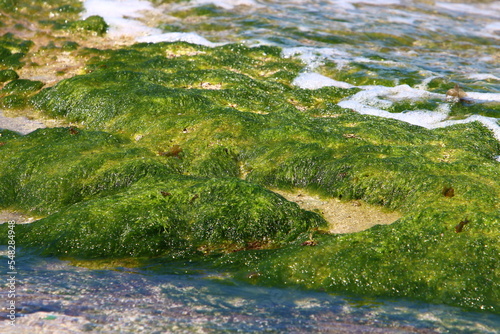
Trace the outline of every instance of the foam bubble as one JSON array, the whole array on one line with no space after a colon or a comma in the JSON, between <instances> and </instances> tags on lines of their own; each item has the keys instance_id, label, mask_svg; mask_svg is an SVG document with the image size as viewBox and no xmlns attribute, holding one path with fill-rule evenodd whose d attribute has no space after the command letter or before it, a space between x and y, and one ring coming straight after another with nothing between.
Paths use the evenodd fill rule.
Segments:
<instances>
[{"instance_id":1,"label":"foam bubble","mask_svg":"<svg viewBox=\"0 0 500 334\"><path fill-rule=\"evenodd\" d=\"M373 86L358 86L363 90L338 103L340 107L351 109L363 114L395 119L430 129L465 123L478 121L492 131L496 139L500 141L500 126L497 118L473 115L461 120L447 120L452 106L448 103L441 103L434 111L426 110L416 110L406 111L399 113L391 113L386 110L392 105L394 101L405 99L418 100L432 98L444 98L443 94L434 94L421 89L413 88L406 85L401 85L395 87ZM468 92L468 97L472 99L477 103L492 101L500 102L500 94L494 93L484 93Z\"/></svg>"},{"instance_id":2,"label":"foam bubble","mask_svg":"<svg viewBox=\"0 0 500 334\"><path fill-rule=\"evenodd\" d=\"M351 88L356 87L348 83L335 80L322 75L317 73L307 72L299 74L299 76L295 78L292 84L304 89L318 89L324 87L330 86L344 88Z\"/></svg>"},{"instance_id":3,"label":"foam bubble","mask_svg":"<svg viewBox=\"0 0 500 334\"><path fill-rule=\"evenodd\" d=\"M487 73L475 73L477 74L472 74L468 75L468 78L478 80L499 80L500 82L500 78L494 75Z\"/></svg>"},{"instance_id":4,"label":"foam bubble","mask_svg":"<svg viewBox=\"0 0 500 334\"><path fill-rule=\"evenodd\" d=\"M148 42L152 43L165 42L170 42L181 41L210 47L214 47L225 43L214 43L195 33L190 33L174 32L172 33L168 33L158 34L140 37L136 38L137 42Z\"/></svg>"},{"instance_id":5,"label":"foam bubble","mask_svg":"<svg viewBox=\"0 0 500 334\"><path fill-rule=\"evenodd\" d=\"M139 0L86 0L84 3L85 11L82 17L85 18L94 15L100 15L110 26L108 33L111 37L126 36L136 37L135 36L159 34L161 30L149 27L135 19L142 17L141 11L155 11L150 2Z\"/></svg>"},{"instance_id":6,"label":"foam bubble","mask_svg":"<svg viewBox=\"0 0 500 334\"><path fill-rule=\"evenodd\" d=\"M238 6L259 7L261 6L258 3L253 0L192 0L190 4L197 6L199 5L203 5L212 4L215 6L220 7L227 10L231 10L235 8L234 7Z\"/></svg>"},{"instance_id":7,"label":"foam bubble","mask_svg":"<svg viewBox=\"0 0 500 334\"><path fill-rule=\"evenodd\" d=\"M340 0L336 2L340 2L357 3L365 4L376 5L398 5L400 4L400 0Z\"/></svg>"},{"instance_id":8,"label":"foam bubble","mask_svg":"<svg viewBox=\"0 0 500 334\"><path fill-rule=\"evenodd\" d=\"M340 69L356 58L344 51L332 48L308 47L292 47L290 48L283 48L282 52L282 56L286 58L294 56L298 57L306 65L306 69L312 70L319 66L326 60L332 61L337 64L337 69ZM359 61L368 61L369 59L362 57L357 57L356 60Z\"/></svg>"},{"instance_id":9,"label":"foam bubble","mask_svg":"<svg viewBox=\"0 0 500 334\"><path fill-rule=\"evenodd\" d=\"M500 93L488 93L470 92L466 92L468 97L472 99L476 102L484 103L485 102L500 102Z\"/></svg>"},{"instance_id":10,"label":"foam bubble","mask_svg":"<svg viewBox=\"0 0 500 334\"><path fill-rule=\"evenodd\" d=\"M494 2L490 4L485 4L477 3L471 4L459 3L437 2L436 1L435 6L437 7L452 11L456 11L466 13L478 15L489 16L493 16L498 17L500 9L500 4Z\"/></svg>"}]
</instances>

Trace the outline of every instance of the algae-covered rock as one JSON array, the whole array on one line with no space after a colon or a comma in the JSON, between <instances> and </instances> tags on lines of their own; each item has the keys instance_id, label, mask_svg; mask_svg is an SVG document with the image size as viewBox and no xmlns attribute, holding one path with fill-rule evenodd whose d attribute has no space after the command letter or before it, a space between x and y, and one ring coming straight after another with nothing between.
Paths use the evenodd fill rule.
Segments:
<instances>
[{"instance_id":1,"label":"algae-covered rock","mask_svg":"<svg viewBox=\"0 0 500 334\"><path fill-rule=\"evenodd\" d=\"M171 255L180 252L187 252L193 255L256 248L276 247L292 240L311 228L322 224L322 219L316 214L302 210L295 204L259 186L236 179L199 179L174 175L162 178L145 177L122 192L78 203L32 224L16 227L16 234L24 246L35 246L47 255L66 255L80 258Z\"/></svg>"},{"instance_id":2,"label":"algae-covered rock","mask_svg":"<svg viewBox=\"0 0 500 334\"><path fill-rule=\"evenodd\" d=\"M325 88L317 90L303 90L291 84L302 68L295 59L282 59L278 48L232 45L210 48L183 43L142 44L114 50L81 49L81 54L89 58L86 74L72 77L39 92L30 100L34 108L48 115L75 122L87 130L72 128L41 130L27 136L7 140L0 150L5 158L0 161L0 186L7 195L0 205L45 213L47 217L29 226L17 227L26 244L40 248L47 254L69 254L75 257L169 255L186 249L190 255L243 250L220 258L222 268L237 267L237 275L263 283L385 296L403 296L497 312L500 299L493 286L499 270L493 258L498 255L500 174L500 144L479 121L431 130L394 120L359 114L335 105L341 98L357 93L357 89ZM263 187L282 189L304 189L320 195L348 200L360 200L401 212L403 216L396 224L347 235L309 234L324 221L317 215L306 212ZM401 100L392 111L436 105L437 101L410 103ZM282 249L261 250L278 246Z\"/></svg>"},{"instance_id":3,"label":"algae-covered rock","mask_svg":"<svg viewBox=\"0 0 500 334\"><path fill-rule=\"evenodd\" d=\"M234 178L217 178L209 179L184 176L147 150L135 147L128 141L104 132L86 131L75 128L56 128L38 130L24 137L11 138L0 147L2 158L0 172L1 207L10 207L49 215L36 223L15 227L19 245L39 247L44 254L83 257L152 256L184 251L208 253L249 248L274 247L293 240L303 233L324 223L319 215L302 210L297 205L262 187Z\"/></svg>"},{"instance_id":4,"label":"algae-covered rock","mask_svg":"<svg viewBox=\"0 0 500 334\"><path fill-rule=\"evenodd\" d=\"M486 310L499 313L499 294L496 282L499 273L498 256L500 249L498 241L498 231L500 223L500 215L493 213L487 214L481 213L469 215L464 229L460 232L456 233L456 225L445 222L450 218L448 213L426 210L416 216L409 216L390 226L379 225L367 231L349 235L328 236L324 235L315 235L316 247L301 246L300 239L295 246L273 251L272 254L235 254L221 260L222 265L244 262L247 267L239 273L241 278L257 283L269 285L282 285L330 291L346 291L361 295L411 297L438 304L445 303L478 310Z\"/></svg>"},{"instance_id":5,"label":"algae-covered rock","mask_svg":"<svg viewBox=\"0 0 500 334\"><path fill-rule=\"evenodd\" d=\"M8 82L10 83L6 84L0 92L0 94L27 94L36 92L41 89L44 85L44 83L39 81L34 81L26 79L18 79Z\"/></svg>"},{"instance_id":6,"label":"algae-covered rock","mask_svg":"<svg viewBox=\"0 0 500 334\"><path fill-rule=\"evenodd\" d=\"M0 70L0 83L4 83L5 82L14 80L19 78L18 74L13 70L9 69L5 70Z\"/></svg>"},{"instance_id":7,"label":"algae-covered rock","mask_svg":"<svg viewBox=\"0 0 500 334\"><path fill-rule=\"evenodd\" d=\"M96 34L101 35L105 34L109 27L102 17L95 15L90 16L83 20L78 20L74 22L69 25L69 29L77 31L91 32Z\"/></svg>"}]
</instances>

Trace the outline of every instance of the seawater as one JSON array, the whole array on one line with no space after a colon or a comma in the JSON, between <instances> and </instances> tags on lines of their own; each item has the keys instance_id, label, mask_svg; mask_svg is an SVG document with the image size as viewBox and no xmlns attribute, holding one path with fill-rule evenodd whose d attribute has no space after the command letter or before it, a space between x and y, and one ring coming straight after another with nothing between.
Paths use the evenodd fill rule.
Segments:
<instances>
[{"instance_id":1,"label":"seawater","mask_svg":"<svg viewBox=\"0 0 500 334\"><path fill-rule=\"evenodd\" d=\"M477 120L492 130L500 141L500 129L497 118L474 115L461 119L449 119L450 103L441 92L434 92L427 87L435 77L469 86L468 96L477 103L500 102L500 1L469 1L462 3L443 1L376 0L322 0L316 1L294 0L207 0L151 2L139 0L87 0L84 16L101 15L111 26L109 34L117 37L129 34L138 42L183 41L205 45L210 47L226 43L243 43L249 45L271 44L283 47L283 57L299 57L305 66L293 84L306 89L316 89L324 86L359 87L361 91L339 102L341 106L363 113L393 118L430 128ZM19 317L16 333L47 330L90 331L113 333L194 333L254 332L285 333L499 333L500 316L484 313L469 312L461 309L406 300L387 300L255 286L233 281L224 274L192 263L159 264L135 269L121 267L100 270L83 268L61 260L43 258L21 251L18 255L18 285ZM341 71L353 63L364 64L373 69L372 76L388 76L392 85L359 85L337 80L321 73L321 68L329 64ZM386 108L400 99L438 99L443 101L433 110L415 110L399 113L389 113ZM210 15L182 19L173 14L195 8L206 8ZM399 77L410 72L417 73L422 80L413 85L399 84ZM412 43L401 43L389 37L410 38ZM4 250L1 260L6 262Z\"/></svg>"},{"instance_id":2,"label":"seawater","mask_svg":"<svg viewBox=\"0 0 500 334\"><path fill-rule=\"evenodd\" d=\"M234 281L223 273L211 270L195 263L153 263L140 269L117 265L114 269L91 269L73 265L69 262L48 258L42 258L21 249L16 255L17 274L16 289L17 312L16 327L10 328L5 321L0 323L0 332L5 333L71 333L88 332L111 333L357 333L403 334L408 333L497 333L500 326L500 317L492 314L464 311L458 308L406 300L388 300L329 294L318 292L254 286ZM0 261L7 261L7 253L5 245L0 251ZM1 311L0 316L7 317L5 311Z\"/></svg>"}]
</instances>

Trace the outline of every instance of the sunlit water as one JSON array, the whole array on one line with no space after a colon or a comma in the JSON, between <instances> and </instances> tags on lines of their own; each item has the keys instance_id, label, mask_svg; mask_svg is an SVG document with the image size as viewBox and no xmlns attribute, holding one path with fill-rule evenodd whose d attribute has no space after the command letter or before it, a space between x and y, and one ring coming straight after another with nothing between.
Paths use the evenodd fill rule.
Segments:
<instances>
[{"instance_id":1,"label":"sunlit water","mask_svg":"<svg viewBox=\"0 0 500 334\"><path fill-rule=\"evenodd\" d=\"M170 41L181 40L212 46L223 43L240 42L248 45L269 44L283 47L283 57L300 57L304 62L304 70L293 83L300 87L314 89L324 86L352 87L356 84L338 80L320 72L326 68L346 69L353 64L365 64L374 78L390 78L391 85L360 85L360 92L341 101L340 105L360 112L398 119L430 128L475 120L483 122L500 140L500 129L496 118L474 115L458 120L448 120L449 105L443 92L436 92L426 86L436 77L466 86L468 95L478 103L485 101L500 101L500 2L458 4L446 2L395 0L335 1L278 0L198 1L162 4L157 0L154 6L145 1L87 0L85 16L100 14L112 25L110 35L132 35L139 41ZM284 333L320 332L325 333L499 333L500 316L466 311L451 307L404 300L366 300L360 297L252 286L232 281L219 273L193 265L165 264L142 269L92 270L73 266L66 262L19 253L17 287L18 324L15 333L31 332L35 329L63 333L66 327L69 331L93 331L111 333L193 333L255 332ZM397 114L388 113L383 107L401 98L432 98L444 100L435 110L420 110ZM420 79L415 85L403 85L398 81L409 73L416 73ZM203 7L209 14L180 17L177 13ZM2 324L1 332L10 330ZM5 263L7 259L4 255L0 260Z\"/></svg>"},{"instance_id":2,"label":"sunlit water","mask_svg":"<svg viewBox=\"0 0 500 334\"><path fill-rule=\"evenodd\" d=\"M68 262L21 253L17 254L17 270L16 293L17 311L16 328L10 328L5 321L0 324L0 332L5 333L59 333L87 331L109 333L230 333L234 332L257 333L497 333L496 328L500 328L500 316L466 311L451 307L404 300L376 300L314 292L252 286L232 281L223 274L202 268L195 264L158 264L142 269L131 269L119 267L115 270L98 270L72 266ZM0 261L7 262L4 249ZM6 292L1 292L2 301L7 299Z\"/></svg>"}]
</instances>

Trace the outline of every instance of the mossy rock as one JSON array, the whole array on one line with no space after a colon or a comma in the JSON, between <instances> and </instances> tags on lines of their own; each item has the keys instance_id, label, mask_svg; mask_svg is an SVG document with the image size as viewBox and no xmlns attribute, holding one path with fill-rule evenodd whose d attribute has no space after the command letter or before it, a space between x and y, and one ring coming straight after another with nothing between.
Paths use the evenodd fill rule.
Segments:
<instances>
[{"instance_id":1,"label":"mossy rock","mask_svg":"<svg viewBox=\"0 0 500 334\"><path fill-rule=\"evenodd\" d=\"M44 86L44 83L40 81L34 81L26 79L18 79L11 81L4 86L2 90L0 90L0 94L18 94L25 95L37 92Z\"/></svg>"},{"instance_id":2,"label":"mossy rock","mask_svg":"<svg viewBox=\"0 0 500 334\"><path fill-rule=\"evenodd\" d=\"M94 15L86 18L86 19L73 22L69 25L69 29L76 31L88 32L93 33L100 36L106 33L109 27L109 26L101 16Z\"/></svg>"},{"instance_id":3,"label":"mossy rock","mask_svg":"<svg viewBox=\"0 0 500 334\"><path fill-rule=\"evenodd\" d=\"M302 210L295 204L259 186L236 179L200 179L175 175L162 178L145 177L123 191L115 194L77 203L32 224L16 227L16 233L21 245L40 248L45 255L64 255L81 258L171 255L186 252L191 256L247 249L276 247L287 243L312 228L324 223L319 215Z\"/></svg>"},{"instance_id":4,"label":"mossy rock","mask_svg":"<svg viewBox=\"0 0 500 334\"><path fill-rule=\"evenodd\" d=\"M325 223L319 215L302 210L295 204L261 186L234 178L201 178L181 175L162 158L133 145L128 141L104 132L86 131L75 128L55 128L38 130L26 136L10 138L10 133L6 132L7 141L0 147L0 154L6 158L1 161L0 186L3 195L0 207L11 207L49 216L36 223L15 228L21 245L38 247L46 254L85 257L151 256L187 250L197 253L224 252L248 248L273 247L295 240L300 234Z\"/></svg>"},{"instance_id":5,"label":"mossy rock","mask_svg":"<svg viewBox=\"0 0 500 334\"><path fill-rule=\"evenodd\" d=\"M477 121L431 130L395 120L360 114L335 106L339 100L359 90L328 87L320 90L304 90L291 85L302 66L295 59L282 59L278 48L232 45L210 48L183 43L140 44L116 50L81 49L81 55L88 57L87 74L67 79L36 94L30 101L35 108L48 115L79 123L87 130L69 128L37 131L27 136L7 140L0 150L7 158L0 161L0 188L8 195L1 205L50 215L32 226L21 227L19 232L28 243L51 254L62 254L56 249L63 249L74 257L168 256L182 249L193 255L243 250L220 258L222 268L235 267L240 278L257 271L258 283L352 292L380 296L402 296L498 312L499 298L491 286L499 270L491 259L498 246L498 203L500 166L495 157L500 154L500 145L490 130ZM305 212L264 188L303 189L324 196L360 200L397 210L404 216L398 223L348 235L313 234L317 247L300 246L322 221L317 215ZM438 101L418 102L399 101L392 111L434 107ZM147 235L152 244L139 245L140 235ZM466 259L460 259L462 248L473 254ZM455 226L467 220L462 232L455 232ZM102 228L114 239L95 233ZM52 232L44 239L35 230ZM178 227L182 237L173 234L172 226ZM260 229L272 237L267 243ZM110 225L102 226L101 214ZM278 249L248 249L282 247Z\"/></svg>"},{"instance_id":6,"label":"mossy rock","mask_svg":"<svg viewBox=\"0 0 500 334\"><path fill-rule=\"evenodd\" d=\"M240 267L238 277L251 282L268 285L290 286L334 292L343 291L366 296L415 298L438 304L446 303L470 309L481 310L498 313L500 296L495 283L499 273L498 256L500 250L498 239L498 231L500 227L500 215L496 213L485 214L478 211L470 215L464 228L458 234L455 227L466 220L456 220L453 224L445 223L449 220L448 213L431 210L425 210L416 215L406 217L391 225L380 225L360 233L333 236L317 234L313 237L317 245L313 247L301 245L307 239L299 239L295 245L265 254L254 253L250 254L232 254L220 259L219 265L224 266L230 265Z\"/></svg>"},{"instance_id":7,"label":"mossy rock","mask_svg":"<svg viewBox=\"0 0 500 334\"><path fill-rule=\"evenodd\" d=\"M13 70L9 69L5 70L0 70L0 83L2 83L18 79L19 77L17 73Z\"/></svg>"}]
</instances>

